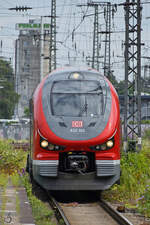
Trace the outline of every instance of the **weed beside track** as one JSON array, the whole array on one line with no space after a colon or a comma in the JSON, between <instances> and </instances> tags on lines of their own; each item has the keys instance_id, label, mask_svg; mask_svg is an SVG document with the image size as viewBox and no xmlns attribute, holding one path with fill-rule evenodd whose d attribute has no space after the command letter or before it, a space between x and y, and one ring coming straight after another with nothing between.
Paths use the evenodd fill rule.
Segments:
<instances>
[{"instance_id":1,"label":"weed beside track","mask_svg":"<svg viewBox=\"0 0 150 225\"><path fill-rule=\"evenodd\" d=\"M16 190L23 186L26 188L27 193L30 204L31 204L33 216L35 221L36 225L55 225L57 224L53 222L53 213L46 204L36 197L33 192L32 185L30 182L29 176L25 172L26 161L27 155L28 152L23 149L24 148L18 148L22 145L17 146L17 150L13 144L12 146L12 140L0 140L0 189L3 190L2 197L5 192L5 191L8 184L8 180L10 179L12 184ZM18 214L19 212L19 208L20 206L19 199L16 199L16 208ZM5 199L3 200L2 198L2 204L1 209L5 210ZM1 213L0 212L0 216L2 217L5 216Z\"/></svg>"},{"instance_id":2,"label":"weed beside track","mask_svg":"<svg viewBox=\"0 0 150 225\"><path fill-rule=\"evenodd\" d=\"M103 192L103 197L109 201L116 203L116 202L121 204L125 206L127 208L142 213L145 217L150 217L150 167L149 169L150 161L150 141L146 139L143 142L143 146L141 152L139 153L133 152L129 152L126 154L123 153L121 159L121 169L122 173L120 183L120 185L114 185L110 190Z\"/></svg>"}]
</instances>

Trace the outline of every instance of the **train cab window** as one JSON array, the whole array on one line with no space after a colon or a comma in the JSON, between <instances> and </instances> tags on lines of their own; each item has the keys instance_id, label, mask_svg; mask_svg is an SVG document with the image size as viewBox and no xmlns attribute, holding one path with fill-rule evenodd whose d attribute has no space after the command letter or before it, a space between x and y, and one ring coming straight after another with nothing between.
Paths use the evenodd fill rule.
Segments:
<instances>
[{"instance_id":1,"label":"train cab window","mask_svg":"<svg viewBox=\"0 0 150 225\"><path fill-rule=\"evenodd\" d=\"M103 92L99 82L97 81L70 80L67 80L63 81L57 81L53 84L51 92L51 105L52 115L58 116L75 117L99 117L102 113L103 115L103 101Z\"/></svg>"}]
</instances>

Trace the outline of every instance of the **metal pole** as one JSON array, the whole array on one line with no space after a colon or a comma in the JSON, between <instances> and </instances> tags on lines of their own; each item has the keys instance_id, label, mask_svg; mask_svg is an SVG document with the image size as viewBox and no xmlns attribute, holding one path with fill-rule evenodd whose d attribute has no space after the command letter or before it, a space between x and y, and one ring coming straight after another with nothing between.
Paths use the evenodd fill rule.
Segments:
<instances>
[{"instance_id":1,"label":"metal pole","mask_svg":"<svg viewBox=\"0 0 150 225\"><path fill-rule=\"evenodd\" d=\"M41 15L41 23L40 38L40 82L43 78L44 74L43 75L43 70L44 56L44 31L43 22L43 18Z\"/></svg>"},{"instance_id":2,"label":"metal pole","mask_svg":"<svg viewBox=\"0 0 150 225\"><path fill-rule=\"evenodd\" d=\"M98 70L99 70L99 61L98 63L99 57L99 44L98 29L98 5L94 5L95 10L94 21L94 25L93 40L93 49L92 64L92 68L94 68Z\"/></svg>"},{"instance_id":3,"label":"metal pole","mask_svg":"<svg viewBox=\"0 0 150 225\"><path fill-rule=\"evenodd\" d=\"M56 69L56 0L51 0L51 18L50 33L50 47L49 52L50 50L49 61L49 72L54 71L52 70Z\"/></svg>"},{"instance_id":4,"label":"metal pole","mask_svg":"<svg viewBox=\"0 0 150 225\"><path fill-rule=\"evenodd\" d=\"M125 108L124 113L124 134L123 149L125 153L127 150L127 138L128 134L127 129L127 115L129 111L128 96L128 60L129 62L128 56L129 34L129 0L126 0L126 4L127 3L124 8L125 10L125 24L126 28L125 26L126 31L125 36L125 86L124 103L124 110Z\"/></svg>"},{"instance_id":5,"label":"metal pole","mask_svg":"<svg viewBox=\"0 0 150 225\"><path fill-rule=\"evenodd\" d=\"M140 2L140 0L137 0L137 33L138 31L137 40L137 93L138 109L137 115L138 125L138 141L137 143L138 151L140 151L142 142L141 133L141 12L142 8Z\"/></svg>"},{"instance_id":6,"label":"metal pole","mask_svg":"<svg viewBox=\"0 0 150 225\"><path fill-rule=\"evenodd\" d=\"M105 33L105 48L104 63L104 76L108 77L110 80L110 62L111 56L110 51L111 35L111 6L110 2L107 2L107 4L105 10L106 10L105 13L105 19L106 29L104 33Z\"/></svg>"}]
</instances>

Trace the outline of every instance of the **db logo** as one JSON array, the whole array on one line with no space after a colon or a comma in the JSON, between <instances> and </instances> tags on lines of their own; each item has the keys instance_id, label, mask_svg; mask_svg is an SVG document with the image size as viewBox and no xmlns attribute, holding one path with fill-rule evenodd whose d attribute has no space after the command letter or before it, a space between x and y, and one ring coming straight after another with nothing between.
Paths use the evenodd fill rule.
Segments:
<instances>
[{"instance_id":1,"label":"db logo","mask_svg":"<svg viewBox=\"0 0 150 225\"><path fill-rule=\"evenodd\" d=\"M83 126L83 121L72 121L72 127L77 128L82 128Z\"/></svg>"}]
</instances>

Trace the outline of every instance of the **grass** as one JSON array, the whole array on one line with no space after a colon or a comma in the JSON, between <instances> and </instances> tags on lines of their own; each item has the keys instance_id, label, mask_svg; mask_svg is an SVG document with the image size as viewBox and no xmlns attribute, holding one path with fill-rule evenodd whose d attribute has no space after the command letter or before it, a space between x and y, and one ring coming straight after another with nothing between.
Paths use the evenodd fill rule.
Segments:
<instances>
[{"instance_id":1,"label":"grass","mask_svg":"<svg viewBox=\"0 0 150 225\"><path fill-rule=\"evenodd\" d=\"M32 207L32 210L33 216L35 220L37 225L54 225L53 221L52 223L51 221L54 214L53 215L53 211L48 208L42 201L35 197L32 193L32 186L30 182L29 183L29 179L28 175L26 175L22 177L23 182L26 189L29 200Z\"/></svg>"},{"instance_id":2,"label":"grass","mask_svg":"<svg viewBox=\"0 0 150 225\"><path fill-rule=\"evenodd\" d=\"M8 175L4 174L1 173L0 176L0 187L5 188L7 186L8 180Z\"/></svg>"},{"instance_id":3,"label":"grass","mask_svg":"<svg viewBox=\"0 0 150 225\"><path fill-rule=\"evenodd\" d=\"M10 175L21 172L24 167L24 162L27 153L20 150L16 150L12 148L11 141L9 140L5 141L1 139L0 140L0 171L2 174L6 174Z\"/></svg>"},{"instance_id":4,"label":"grass","mask_svg":"<svg viewBox=\"0 0 150 225\"><path fill-rule=\"evenodd\" d=\"M11 176L12 183L16 188L17 190L20 186L24 186L26 189L28 197L30 203L32 208L32 212L34 219L36 223L36 225L54 225L54 223L51 223L51 220L53 215L53 211L52 211L40 200L34 195L32 193L32 186L29 180L29 178L27 174L23 174L22 176L19 174L15 174ZM16 196L16 209L19 214L20 208L20 202L18 196Z\"/></svg>"},{"instance_id":5,"label":"grass","mask_svg":"<svg viewBox=\"0 0 150 225\"><path fill-rule=\"evenodd\" d=\"M6 203L6 200L5 193L8 182L8 176L4 174L0 174L0 189L2 194L1 194L2 196L0 208L2 211L0 213L0 223L2 223L2 225L4 224L4 219L3 221L4 216L4 212Z\"/></svg>"},{"instance_id":6,"label":"grass","mask_svg":"<svg viewBox=\"0 0 150 225\"><path fill-rule=\"evenodd\" d=\"M150 120L143 120L142 119L141 124L150 124ZM129 124L137 124L137 122L135 121L130 121Z\"/></svg>"},{"instance_id":7,"label":"grass","mask_svg":"<svg viewBox=\"0 0 150 225\"><path fill-rule=\"evenodd\" d=\"M150 150L149 152L150 146L150 141L146 138L143 143L143 146L141 152L139 153L128 152L128 154L123 154L121 160L121 169L122 173L121 178L121 184L119 185L114 185L110 190L103 192L103 197L108 200L110 201L122 203L127 207L130 208L134 208L139 212L140 212L147 217L150 217L150 167L149 169L150 161Z\"/></svg>"},{"instance_id":8,"label":"grass","mask_svg":"<svg viewBox=\"0 0 150 225\"><path fill-rule=\"evenodd\" d=\"M11 175L11 181L13 185L14 186L15 186L17 190L17 187L19 187L23 186L23 183L20 176L20 172L18 175L18 173L14 173L16 174Z\"/></svg>"},{"instance_id":9,"label":"grass","mask_svg":"<svg viewBox=\"0 0 150 225\"><path fill-rule=\"evenodd\" d=\"M128 154L122 154L121 163L121 168L122 172L120 185L114 185L110 190L103 192L104 198L110 201L118 202L123 204L129 208L135 208L139 212L140 212L147 217L150 217L150 155L150 129L145 132L141 153L132 152L128 152ZM53 212L41 201L32 194L32 187L27 176L24 171L26 156L27 153L23 152L20 150L14 151L16 150L11 149L9 140L5 142L0 139L0 187L3 187L4 192L8 182L8 178L11 177L12 182L16 189L21 186L25 186L28 196L30 202L32 207L33 215L37 225L42 225L53 224L52 222ZM17 210L19 213L19 199L16 199L17 203ZM3 200L2 207L5 208L5 200Z\"/></svg>"},{"instance_id":10,"label":"grass","mask_svg":"<svg viewBox=\"0 0 150 225\"><path fill-rule=\"evenodd\" d=\"M4 196L5 190L8 183L8 179L11 179L11 181L16 190L20 187L25 186L28 196L28 198L31 204L32 208L33 216L35 220L36 225L55 225L53 224L55 223L51 222L53 214L52 210L51 210L41 201L32 194L32 187L29 181L28 175L25 174L25 167L27 154L28 153L21 150L16 150L11 147L11 142L13 141L7 140L0 140L0 188L3 188L3 192L2 196ZM16 196L16 209L19 214L20 211L20 201L17 195ZM3 210L5 210L5 207L7 199L3 197L1 208ZM4 215L1 211L0 216L1 221L0 219L1 224L3 222L1 218L3 218Z\"/></svg>"}]
</instances>

